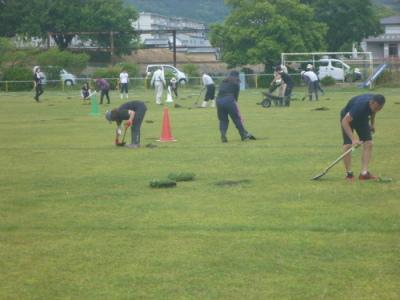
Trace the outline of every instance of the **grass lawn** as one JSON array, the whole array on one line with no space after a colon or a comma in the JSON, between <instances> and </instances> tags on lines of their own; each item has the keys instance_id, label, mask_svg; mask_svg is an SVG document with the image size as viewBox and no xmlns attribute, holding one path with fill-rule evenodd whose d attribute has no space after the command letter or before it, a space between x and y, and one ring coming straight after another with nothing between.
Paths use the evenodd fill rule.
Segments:
<instances>
[{"instance_id":1,"label":"grass lawn","mask_svg":"<svg viewBox=\"0 0 400 300\"><path fill-rule=\"evenodd\" d=\"M400 299L400 190L399 169L400 89L377 89L387 97L387 106L377 115L374 153L370 166L371 173L394 178L390 183L364 182L346 183L342 163L336 166L319 181L310 181L341 154L341 133L339 129L339 111L352 96L365 92L357 88L332 89L318 102L294 100L289 108L263 108L255 103L261 100L261 90L246 90L241 93L239 101L246 128L257 137L257 141L242 142L234 126L230 124L227 145L220 142L215 108L190 109L199 90L181 89L180 108L169 108L172 132L177 141L169 143L155 142L161 135L162 107L154 105L153 91L131 91L131 97L147 102L148 110L142 128L142 146L151 143L158 144L156 148L127 149L113 146L115 125L108 124L103 117L105 110L122 104L116 92L111 93L112 105L99 106L100 116L90 116L91 106L80 103L78 91L45 91L42 103L36 104L30 92L0 93L0 299L328 299ZM171 172L195 172L196 181L179 183L175 189L150 189L149 180L165 178ZM358 174L360 166L360 149L353 153L354 172ZM222 185L223 181L237 181L236 185Z\"/></svg>"}]
</instances>

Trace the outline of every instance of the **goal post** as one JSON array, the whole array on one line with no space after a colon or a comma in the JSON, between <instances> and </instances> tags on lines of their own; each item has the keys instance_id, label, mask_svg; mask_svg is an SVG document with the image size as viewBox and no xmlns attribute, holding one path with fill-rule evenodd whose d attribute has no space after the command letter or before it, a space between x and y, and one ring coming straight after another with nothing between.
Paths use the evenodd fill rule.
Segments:
<instances>
[{"instance_id":1,"label":"goal post","mask_svg":"<svg viewBox=\"0 0 400 300\"><path fill-rule=\"evenodd\" d=\"M319 68L320 62L329 59L337 60L341 61L349 66L354 72L354 69L358 68L362 74L364 79L368 78L373 72L373 58L371 52L355 52L310 52L288 53L281 53L281 63L284 65L289 65L293 69L300 70L305 69L307 64L312 64L316 70Z\"/></svg>"}]
</instances>

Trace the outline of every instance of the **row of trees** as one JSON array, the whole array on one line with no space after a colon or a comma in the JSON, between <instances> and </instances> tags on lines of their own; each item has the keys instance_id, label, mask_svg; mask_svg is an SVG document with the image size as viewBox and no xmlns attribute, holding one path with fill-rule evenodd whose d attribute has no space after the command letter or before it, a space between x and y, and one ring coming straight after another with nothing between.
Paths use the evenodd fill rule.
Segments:
<instances>
[{"instance_id":1,"label":"row of trees","mask_svg":"<svg viewBox=\"0 0 400 300\"><path fill-rule=\"evenodd\" d=\"M377 12L370 0L224 0L231 8L231 12L222 24L213 25L210 37L213 45L222 48L222 59L232 66L255 63L262 63L270 65L278 61L282 52L351 51L352 43L359 43L365 37L380 33L379 18Z\"/></svg>"},{"instance_id":2,"label":"row of trees","mask_svg":"<svg viewBox=\"0 0 400 300\"><path fill-rule=\"evenodd\" d=\"M224 0L230 8L230 13L222 23L211 26L210 39L213 46L221 48L222 57L224 61L233 66L255 63L263 63L267 66L278 61L281 52L340 51L350 51L352 43L359 42L365 37L380 33L379 19L371 0ZM37 0L33 1L19 0L0 0L0 36L13 36L17 34L28 37L44 37L50 31L60 50L66 49L74 35L62 33L69 32L119 32L114 39L114 44L117 54L128 54L138 46L138 38L130 23L138 18L138 14L134 7L124 5L124 0ZM110 36L101 35L81 35L81 39L89 38L96 41L101 46L110 46Z\"/></svg>"},{"instance_id":3,"label":"row of trees","mask_svg":"<svg viewBox=\"0 0 400 300\"><path fill-rule=\"evenodd\" d=\"M37 0L33 1L19 0L0 0L0 36L7 37L12 37L18 34L24 37L47 37L47 32L53 32L52 36L61 51L66 49L75 35L69 34L62 34L66 32L120 32L114 38L114 45L117 54L130 54L132 50L137 46L138 40L138 36L134 31L130 23L138 18L138 14L134 7L130 6L125 6L123 0ZM103 34L81 35L81 39L90 39L96 41L99 46L110 46L110 39L109 35Z\"/></svg>"}]
</instances>

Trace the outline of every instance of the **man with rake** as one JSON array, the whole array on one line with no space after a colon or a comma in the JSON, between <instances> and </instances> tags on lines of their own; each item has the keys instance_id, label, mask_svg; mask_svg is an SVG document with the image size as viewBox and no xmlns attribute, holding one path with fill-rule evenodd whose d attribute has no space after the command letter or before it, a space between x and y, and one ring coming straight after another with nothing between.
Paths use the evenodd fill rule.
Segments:
<instances>
[{"instance_id":1,"label":"man with rake","mask_svg":"<svg viewBox=\"0 0 400 300\"><path fill-rule=\"evenodd\" d=\"M374 180L379 179L368 171L368 167L373 147L371 132L375 132L375 116L383 107L385 103L385 96L378 94L363 94L352 98L342 110L340 116L343 139L343 151L346 152L351 148L363 144L363 148L361 162L361 172L359 176L359 180ZM350 153L343 158L346 174L346 179L350 181L354 181L354 175L351 169L351 155ZM353 130L357 131L358 138L353 134Z\"/></svg>"}]
</instances>

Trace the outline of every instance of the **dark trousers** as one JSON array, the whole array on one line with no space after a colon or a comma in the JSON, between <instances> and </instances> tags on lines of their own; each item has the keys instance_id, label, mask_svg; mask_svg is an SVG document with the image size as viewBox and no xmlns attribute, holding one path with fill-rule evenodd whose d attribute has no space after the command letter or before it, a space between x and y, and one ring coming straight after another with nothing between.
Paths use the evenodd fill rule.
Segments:
<instances>
[{"instance_id":1,"label":"dark trousers","mask_svg":"<svg viewBox=\"0 0 400 300\"><path fill-rule=\"evenodd\" d=\"M177 86L173 87L171 85L171 91L176 95L174 96L178 97L178 87Z\"/></svg>"},{"instance_id":2,"label":"dark trousers","mask_svg":"<svg viewBox=\"0 0 400 300\"><path fill-rule=\"evenodd\" d=\"M292 91L294 86L288 84L286 88L283 100L283 105L286 106L290 106L291 97Z\"/></svg>"},{"instance_id":3,"label":"dark trousers","mask_svg":"<svg viewBox=\"0 0 400 300\"><path fill-rule=\"evenodd\" d=\"M228 96L221 98L217 99L216 104L217 102L217 111L219 122L219 126L222 137L226 135L229 123L229 119L228 116L231 118L237 129L239 133L242 138L246 136L247 132L244 127L242 121L238 107L236 102L233 96Z\"/></svg>"},{"instance_id":4,"label":"dark trousers","mask_svg":"<svg viewBox=\"0 0 400 300\"><path fill-rule=\"evenodd\" d=\"M309 100L312 101L313 97L313 93L315 96L315 100L318 100L318 88L319 84L318 81L311 82L311 80L308 84L308 85Z\"/></svg>"},{"instance_id":5,"label":"dark trousers","mask_svg":"<svg viewBox=\"0 0 400 300\"><path fill-rule=\"evenodd\" d=\"M39 96L44 93L43 89L42 84L37 84L35 88L36 93L34 98L35 98L36 101L39 101Z\"/></svg>"},{"instance_id":6,"label":"dark trousers","mask_svg":"<svg viewBox=\"0 0 400 300\"><path fill-rule=\"evenodd\" d=\"M128 93L128 83L121 83L120 88L120 92L121 94L125 92L127 95Z\"/></svg>"},{"instance_id":7,"label":"dark trousers","mask_svg":"<svg viewBox=\"0 0 400 300\"><path fill-rule=\"evenodd\" d=\"M145 114L147 110L147 108L143 103L143 106L139 108L135 111L135 114L132 126L131 127L131 138L132 144L139 145L140 145L140 131L141 125L143 121Z\"/></svg>"},{"instance_id":8,"label":"dark trousers","mask_svg":"<svg viewBox=\"0 0 400 300\"><path fill-rule=\"evenodd\" d=\"M101 90L100 100L100 104L103 104L103 99L105 95L107 99L107 103L110 104L109 91L109 89L105 89L107 90Z\"/></svg>"},{"instance_id":9,"label":"dark trousers","mask_svg":"<svg viewBox=\"0 0 400 300\"><path fill-rule=\"evenodd\" d=\"M213 100L215 97L215 85L211 84L210 85L206 85L206 92L204 100L205 101Z\"/></svg>"}]
</instances>

